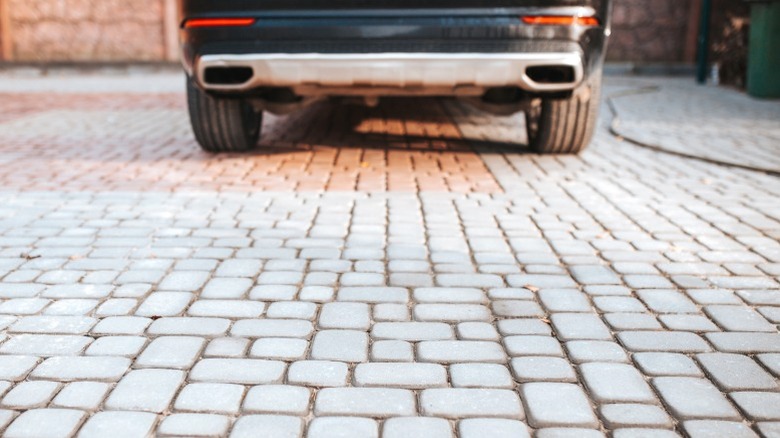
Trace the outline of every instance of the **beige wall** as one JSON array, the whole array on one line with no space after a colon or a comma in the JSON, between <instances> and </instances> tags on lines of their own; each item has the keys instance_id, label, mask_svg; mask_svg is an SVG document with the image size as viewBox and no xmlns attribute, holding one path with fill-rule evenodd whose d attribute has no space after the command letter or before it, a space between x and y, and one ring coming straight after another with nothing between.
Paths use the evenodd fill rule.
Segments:
<instances>
[{"instance_id":1,"label":"beige wall","mask_svg":"<svg viewBox=\"0 0 780 438\"><path fill-rule=\"evenodd\" d=\"M2 29L3 38L11 39L5 58L16 61L40 62L53 61L159 61L168 57L171 39L166 37L172 20L166 20L166 12L170 13L170 8L166 7L167 0L0 0L7 3L5 9L8 16L5 21L10 29Z\"/></svg>"},{"instance_id":2,"label":"beige wall","mask_svg":"<svg viewBox=\"0 0 780 438\"><path fill-rule=\"evenodd\" d=\"M0 0L0 59L28 62L80 61L152 61L175 60L177 56L176 15L175 0ZM692 7L697 0L615 0L613 37L610 44L609 59L615 61L663 62L690 61L691 40L691 14L696 14Z\"/></svg>"}]
</instances>

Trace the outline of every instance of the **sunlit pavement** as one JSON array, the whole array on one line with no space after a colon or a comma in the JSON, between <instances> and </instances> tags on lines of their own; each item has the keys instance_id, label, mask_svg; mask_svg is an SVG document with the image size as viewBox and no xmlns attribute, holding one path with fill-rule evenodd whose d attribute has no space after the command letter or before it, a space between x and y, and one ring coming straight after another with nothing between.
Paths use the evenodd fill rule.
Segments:
<instances>
[{"instance_id":1,"label":"sunlit pavement","mask_svg":"<svg viewBox=\"0 0 780 438\"><path fill-rule=\"evenodd\" d=\"M607 109L592 148L580 156L537 156L526 151L523 116L492 117L450 100L385 100L376 108L324 102L288 117L266 116L261 144L253 154L212 156L199 151L189 128L181 77L164 74L124 77L2 78L0 103L0 429L7 437L111 436L450 437L731 436L780 436L780 179L764 173L721 166L641 148L606 131L612 117ZM650 83L662 86L659 93L614 98L623 134L672 149L770 167L780 162L779 103L754 101L728 89L698 88L676 79L610 77L605 93L612 96ZM731 128L722 109L736 101L740 109ZM708 114L689 110L700 100L713 103Z\"/></svg>"}]
</instances>

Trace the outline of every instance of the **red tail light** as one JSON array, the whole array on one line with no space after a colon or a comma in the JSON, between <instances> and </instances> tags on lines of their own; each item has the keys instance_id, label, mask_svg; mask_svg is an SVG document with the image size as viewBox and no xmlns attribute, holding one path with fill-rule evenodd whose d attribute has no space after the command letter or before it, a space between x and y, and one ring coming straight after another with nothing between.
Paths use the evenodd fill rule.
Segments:
<instances>
[{"instance_id":1,"label":"red tail light","mask_svg":"<svg viewBox=\"0 0 780 438\"><path fill-rule=\"evenodd\" d=\"M600 21L595 17L585 17L563 16L522 16L521 19L525 24L538 25L551 25L566 26L570 25L593 26L598 26Z\"/></svg>"},{"instance_id":2,"label":"red tail light","mask_svg":"<svg viewBox=\"0 0 780 438\"><path fill-rule=\"evenodd\" d=\"M222 27L244 27L253 25L257 20L253 18L205 18L201 19L193 19L185 21L184 26L186 28Z\"/></svg>"}]
</instances>

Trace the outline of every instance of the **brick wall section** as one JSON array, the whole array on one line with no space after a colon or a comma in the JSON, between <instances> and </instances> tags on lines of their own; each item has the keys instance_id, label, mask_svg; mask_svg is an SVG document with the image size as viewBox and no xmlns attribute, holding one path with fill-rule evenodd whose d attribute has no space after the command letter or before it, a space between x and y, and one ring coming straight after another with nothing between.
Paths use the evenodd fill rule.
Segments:
<instances>
[{"instance_id":1,"label":"brick wall section","mask_svg":"<svg viewBox=\"0 0 780 438\"><path fill-rule=\"evenodd\" d=\"M9 9L13 40L13 60L20 61L144 61L161 60L165 57L162 0L7 0Z\"/></svg>"},{"instance_id":2,"label":"brick wall section","mask_svg":"<svg viewBox=\"0 0 780 438\"><path fill-rule=\"evenodd\" d=\"M0 0L7 2L13 39L12 58L17 61L155 61L176 58L175 46L171 51L171 35L166 43L165 4L174 0ZM657 62L676 62L686 60L686 36L689 32L692 0L615 0L614 27L608 58L613 61Z\"/></svg>"},{"instance_id":3,"label":"brick wall section","mask_svg":"<svg viewBox=\"0 0 780 438\"><path fill-rule=\"evenodd\" d=\"M676 62L683 61L686 53L686 38L688 31L691 0L615 0L613 15L613 33L607 59L615 61L653 62Z\"/></svg>"}]
</instances>

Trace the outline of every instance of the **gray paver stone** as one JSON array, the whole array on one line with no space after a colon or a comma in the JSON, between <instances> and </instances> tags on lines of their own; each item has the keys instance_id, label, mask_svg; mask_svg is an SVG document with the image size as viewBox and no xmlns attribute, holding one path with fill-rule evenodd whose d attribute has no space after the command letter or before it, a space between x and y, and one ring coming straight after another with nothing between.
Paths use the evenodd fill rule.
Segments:
<instances>
[{"instance_id":1,"label":"gray paver stone","mask_svg":"<svg viewBox=\"0 0 780 438\"><path fill-rule=\"evenodd\" d=\"M601 406L600 411L601 415L604 420L605 426L611 429L616 429L630 427L649 427L668 428L672 426L672 421L668 414L661 408L657 406L641 404L610 404Z\"/></svg>"},{"instance_id":2,"label":"gray paver stone","mask_svg":"<svg viewBox=\"0 0 780 438\"><path fill-rule=\"evenodd\" d=\"M311 391L307 388L303 387L284 385L264 385L251 388L247 394L243 404L243 411L251 413L266 413L305 416L308 412L311 395Z\"/></svg>"},{"instance_id":3,"label":"gray paver stone","mask_svg":"<svg viewBox=\"0 0 780 438\"><path fill-rule=\"evenodd\" d=\"M692 420L683 422L682 427L686 433L691 438L702 438L722 436L726 436L736 438L758 438L758 435L746 425L744 423L710 420Z\"/></svg>"},{"instance_id":4,"label":"gray paver stone","mask_svg":"<svg viewBox=\"0 0 780 438\"><path fill-rule=\"evenodd\" d=\"M739 390L762 389L777 389L778 385L774 378L749 357L742 355L722 353L708 353L696 355L697 360L710 377L710 379L724 390L728 392Z\"/></svg>"},{"instance_id":5,"label":"gray paver stone","mask_svg":"<svg viewBox=\"0 0 780 438\"><path fill-rule=\"evenodd\" d=\"M114 437L128 438L144 436L149 436L152 432L157 419L156 415L150 413L136 412L99 412L90 418L84 425L79 434L79 437L90 438L97 438L109 436Z\"/></svg>"},{"instance_id":6,"label":"gray paver stone","mask_svg":"<svg viewBox=\"0 0 780 438\"><path fill-rule=\"evenodd\" d=\"M513 391L497 389L448 388L424 390L420 396L420 404L423 415L451 418L486 417L498 417L524 419L524 412L517 394Z\"/></svg>"},{"instance_id":7,"label":"gray paver stone","mask_svg":"<svg viewBox=\"0 0 780 438\"><path fill-rule=\"evenodd\" d=\"M484 437L488 432L491 437L498 438L531 438L527 426L523 423L519 421L504 419L488 419L476 418L474 419L465 419L460 421L458 427L459 433L461 438L475 438Z\"/></svg>"},{"instance_id":8,"label":"gray paver stone","mask_svg":"<svg viewBox=\"0 0 780 438\"><path fill-rule=\"evenodd\" d=\"M713 384L704 379L688 377L656 377L652 383L672 414L679 420L698 419L740 419L739 414Z\"/></svg>"},{"instance_id":9,"label":"gray paver stone","mask_svg":"<svg viewBox=\"0 0 780 438\"><path fill-rule=\"evenodd\" d=\"M656 401L655 395L640 373L632 365L613 363L602 363L592 362L580 365L580 371L592 397L599 403L618 402L636 402L651 403Z\"/></svg>"},{"instance_id":10,"label":"gray paver stone","mask_svg":"<svg viewBox=\"0 0 780 438\"><path fill-rule=\"evenodd\" d=\"M562 383L527 383L521 386L521 394L524 400L527 411L529 425L535 428L562 426L594 428L598 427L598 422L587 397L581 387L574 384Z\"/></svg>"},{"instance_id":11,"label":"gray paver stone","mask_svg":"<svg viewBox=\"0 0 780 438\"><path fill-rule=\"evenodd\" d=\"M326 388L318 392L315 403L315 415L320 416L337 415L376 417L412 416L416 414L416 406L414 394L409 390L381 388Z\"/></svg>"},{"instance_id":12,"label":"gray paver stone","mask_svg":"<svg viewBox=\"0 0 780 438\"><path fill-rule=\"evenodd\" d=\"M382 436L385 438L453 438L452 428L447 420L439 418L423 417L398 417L389 419L385 421L382 429Z\"/></svg>"},{"instance_id":13,"label":"gray paver stone","mask_svg":"<svg viewBox=\"0 0 780 438\"><path fill-rule=\"evenodd\" d=\"M86 416L85 412L77 410L55 409L35 409L26 411L18 416L4 432L4 437L13 438L62 438L72 436Z\"/></svg>"},{"instance_id":14,"label":"gray paver stone","mask_svg":"<svg viewBox=\"0 0 780 438\"><path fill-rule=\"evenodd\" d=\"M302 419L290 416L270 415L249 415L240 417L234 425L230 437L233 438L249 438L257 436L258 431L263 431L263 434L270 437L287 438L298 438L302 436L304 424Z\"/></svg>"},{"instance_id":15,"label":"gray paver stone","mask_svg":"<svg viewBox=\"0 0 780 438\"><path fill-rule=\"evenodd\" d=\"M772 392L735 392L730 394L731 397L737 405L746 415L750 419L754 421L780 421L780 393Z\"/></svg>"},{"instance_id":16,"label":"gray paver stone","mask_svg":"<svg viewBox=\"0 0 780 438\"><path fill-rule=\"evenodd\" d=\"M111 393L105 404L106 408L114 410L142 411L160 413L166 410L184 380L184 372L172 370L150 370L134 370L123 377Z\"/></svg>"},{"instance_id":17,"label":"gray paver stone","mask_svg":"<svg viewBox=\"0 0 780 438\"><path fill-rule=\"evenodd\" d=\"M286 366L284 362L255 359L202 359L190 370L189 381L202 382L250 384L276 383L281 381L285 371Z\"/></svg>"},{"instance_id":18,"label":"gray paver stone","mask_svg":"<svg viewBox=\"0 0 780 438\"><path fill-rule=\"evenodd\" d=\"M335 417L317 417L310 423L307 438L378 438L379 435L377 422L371 419L365 418Z\"/></svg>"},{"instance_id":19,"label":"gray paver stone","mask_svg":"<svg viewBox=\"0 0 780 438\"><path fill-rule=\"evenodd\" d=\"M447 373L445 368L439 364L421 363L365 363L356 366L354 372L354 382L356 386L397 387L415 389L442 386L447 386Z\"/></svg>"},{"instance_id":20,"label":"gray paver stone","mask_svg":"<svg viewBox=\"0 0 780 438\"><path fill-rule=\"evenodd\" d=\"M230 425L230 419L225 416L210 414L194 414L184 413L182 414L172 414L164 419L157 430L157 434L164 437L173 436L225 436Z\"/></svg>"},{"instance_id":21,"label":"gray paver stone","mask_svg":"<svg viewBox=\"0 0 780 438\"><path fill-rule=\"evenodd\" d=\"M336 387L345 386L347 382L348 367L346 363L329 361L299 361L291 364L288 371L288 379L289 383L317 387Z\"/></svg>"}]
</instances>

